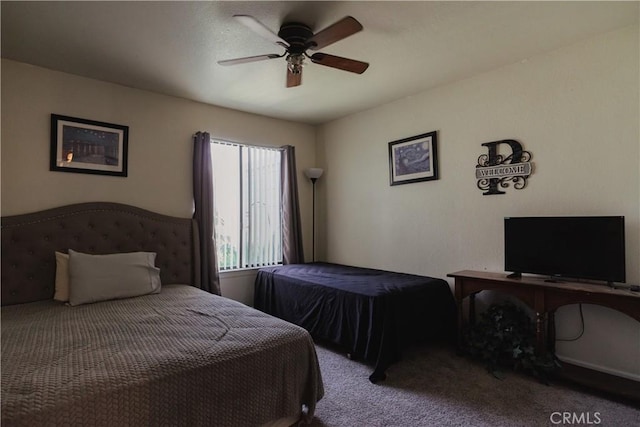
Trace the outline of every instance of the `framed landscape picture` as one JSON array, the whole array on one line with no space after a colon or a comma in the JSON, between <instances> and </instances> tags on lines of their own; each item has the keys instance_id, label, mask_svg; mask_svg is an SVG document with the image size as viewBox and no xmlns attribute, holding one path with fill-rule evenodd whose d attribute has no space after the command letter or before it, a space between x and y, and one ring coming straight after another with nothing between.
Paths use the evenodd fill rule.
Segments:
<instances>
[{"instance_id":1,"label":"framed landscape picture","mask_svg":"<svg viewBox=\"0 0 640 427\"><path fill-rule=\"evenodd\" d=\"M390 186L438 179L437 136L436 130L435 131L395 141L389 142Z\"/></svg>"},{"instance_id":2,"label":"framed landscape picture","mask_svg":"<svg viewBox=\"0 0 640 427\"><path fill-rule=\"evenodd\" d=\"M55 171L109 175L127 177L128 126L119 125L78 118L51 114L51 139L50 170Z\"/></svg>"}]
</instances>

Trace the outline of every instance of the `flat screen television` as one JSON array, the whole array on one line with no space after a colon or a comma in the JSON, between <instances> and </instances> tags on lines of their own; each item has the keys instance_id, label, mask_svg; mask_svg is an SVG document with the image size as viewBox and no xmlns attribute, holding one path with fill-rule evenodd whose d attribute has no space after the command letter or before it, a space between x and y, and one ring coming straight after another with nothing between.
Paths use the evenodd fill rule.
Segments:
<instances>
[{"instance_id":1,"label":"flat screen television","mask_svg":"<svg viewBox=\"0 0 640 427\"><path fill-rule=\"evenodd\" d=\"M522 273L529 273L561 278L584 279L609 282L625 282L625 237L624 216L587 216L567 217L508 217L504 219L505 271L512 272L516 276Z\"/></svg>"}]
</instances>

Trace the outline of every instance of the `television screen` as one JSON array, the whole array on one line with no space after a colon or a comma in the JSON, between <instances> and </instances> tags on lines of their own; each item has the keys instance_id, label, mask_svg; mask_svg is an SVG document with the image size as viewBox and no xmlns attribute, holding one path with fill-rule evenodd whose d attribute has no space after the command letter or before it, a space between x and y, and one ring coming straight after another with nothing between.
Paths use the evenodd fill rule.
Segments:
<instances>
[{"instance_id":1,"label":"television screen","mask_svg":"<svg viewBox=\"0 0 640 427\"><path fill-rule=\"evenodd\" d=\"M600 280L610 282L625 282L625 236L623 216L585 216L583 217L507 217L504 221L505 257L505 270L517 273L527 273L581 279Z\"/></svg>"}]
</instances>

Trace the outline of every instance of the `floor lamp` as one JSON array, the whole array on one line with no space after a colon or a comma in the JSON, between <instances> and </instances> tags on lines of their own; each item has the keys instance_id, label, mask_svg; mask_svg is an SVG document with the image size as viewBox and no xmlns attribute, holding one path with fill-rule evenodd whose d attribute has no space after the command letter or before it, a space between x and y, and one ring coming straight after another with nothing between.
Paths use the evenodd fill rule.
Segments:
<instances>
[{"instance_id":1,"label":"floor lamp","mask_svg":"<svg viewBox=\"0 0 640 427\"><path fill-rule=\"evenodd\" d=\"M310 168L305 171L305 175L311 180L313 188L313 196L312 219L313 217L312 224L312 261L316 262L315 261L315 185L317 180L323 173L323 169L319 168Z\"/></svg>"}]
</instances>

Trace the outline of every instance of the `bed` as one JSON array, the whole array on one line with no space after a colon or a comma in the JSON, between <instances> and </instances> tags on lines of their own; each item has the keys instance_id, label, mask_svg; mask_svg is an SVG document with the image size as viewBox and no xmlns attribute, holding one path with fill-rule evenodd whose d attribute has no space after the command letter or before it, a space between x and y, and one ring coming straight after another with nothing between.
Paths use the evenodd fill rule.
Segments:
<instances>
[{"instance_id":1,"label":"bed","mask_svg":"<svg viewBox=\"0 0 640 427\"><path fill-rule=\"evenodd\" d=\"M374 370L369 379L374 383L385 379L387 367L399 360L403 349L414 344L442 340L453 342L456 322L456 305L448 283L443 279L328 263L317 262L261 268L255 280L254 307L260 310L303 327L317 340L334 344L347 351L351 357L363 360L374 365Z\"/></svg>"},{"instance_id":2,"label":"bed","mask_svg":"<svg viewBox=\"0 0 640 427\"><path fill-rule=\"evenodd\" d=\"M147 425L234 426L291 425L299 420L308 421L313 417L316 403L323 395L323 385L313 342L308 331L237 302L198 289L197 225L193 220L166 216L126 205L97 202L66 206L35 213L2 218L2 323L1 421L4 426L80 425L105 426ZM54 301L57 267L54 252L69 250L72 287L78 282L79 255L124 254L153 251L161 283L160 290L137 296L70 305L79 294L72 288L69 303Z\"/></svg>"}]
</instances>

